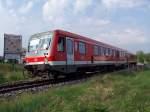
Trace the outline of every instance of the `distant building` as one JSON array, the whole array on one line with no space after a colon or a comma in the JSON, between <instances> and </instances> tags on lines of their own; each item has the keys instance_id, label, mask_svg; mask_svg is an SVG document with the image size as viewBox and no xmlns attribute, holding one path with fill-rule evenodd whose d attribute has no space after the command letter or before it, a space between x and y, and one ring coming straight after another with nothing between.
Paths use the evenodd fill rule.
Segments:
<instances>
[{"instance_id":1,"label":"distant building","mask_svg":"<svg viewBox=\"0 0 150 112\"><path fill-rule=\"evenodd\" d=\"M22 49L22 36L20 35L8 34L4 34L4 60L6 61L13 60L17 60L19 63L21 61Z\"/></svg>"}]
</instances>

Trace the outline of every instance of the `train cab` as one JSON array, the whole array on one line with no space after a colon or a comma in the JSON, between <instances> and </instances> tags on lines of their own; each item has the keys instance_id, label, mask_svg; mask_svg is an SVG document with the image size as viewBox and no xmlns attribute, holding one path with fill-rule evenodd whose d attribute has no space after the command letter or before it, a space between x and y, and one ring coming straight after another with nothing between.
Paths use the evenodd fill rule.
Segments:
<instances>
[{"instance_id":1,"label":"train cab","mask_svg":"<svg viewBox=\"0 0 150 112\"><path fill-rule=\"evenodd\" d=\"M65 73L70 72L75 72L76 70L74 66L74 39L70 37L66 37L65 35L57 33L57 31L53 31L49 32L46 32L33 35L32 35L30 39L29 38L28 50L25 57L25 68L33 74L35 74L35 75L42 72L58 72L58 71L62 73L65 72ZM67 66L68 65L70 66Z\"/></svg>"}]
</instances>

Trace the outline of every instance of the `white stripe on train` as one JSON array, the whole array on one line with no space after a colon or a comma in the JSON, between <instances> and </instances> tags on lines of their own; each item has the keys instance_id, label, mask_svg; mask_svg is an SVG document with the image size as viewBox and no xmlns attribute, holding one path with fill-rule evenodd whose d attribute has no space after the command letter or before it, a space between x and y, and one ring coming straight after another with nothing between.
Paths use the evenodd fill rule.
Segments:
<instances>
[{"instance_id":1,"label":"white stripe on train","mask_svg":"<svg viewBox=\"0 0 150 112\"><path fill-rule=\"evenodd\" d=\"M94 61L93 63L90 61L73 61L75 62L68 65L75 65L88 64L100 64L98 65L107 64L123 64L127 62L125 61ZM35 65L44 64L57 65L66 65L67 64L66 61L51 61L47 62L32 62L24 64L26 65Z\"/></svg>"}]
</instances>

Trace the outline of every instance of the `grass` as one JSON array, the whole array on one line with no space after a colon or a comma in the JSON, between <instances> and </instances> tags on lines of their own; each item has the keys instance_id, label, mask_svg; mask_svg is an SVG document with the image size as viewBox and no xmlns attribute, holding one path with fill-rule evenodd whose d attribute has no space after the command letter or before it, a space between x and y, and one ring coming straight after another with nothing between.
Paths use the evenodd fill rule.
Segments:
<instances>
[{"instance_id":1,"label":"grass","mask_svg":"<svg viewBox=\"0 0 150 112\"><path fill-rule=\"evenodd\" d=\"M150 70L143 70L145 71L137 72L119 72L113 73L98 77L94 77L90 80L81 84L77 84L60 87L56 88L52 88L47 91L43 91L36 94L32 94L31 92L27 93L24 93L18 96L16 96L5 98L1 98L0 101L0 111L3 112L150 112Z\"/></svg>"},{"instance_id":2,"label":"grass","mask_svg":"<svg viewBox=\"0 0 150 112\"><path fill-rule=\"evenodd\" d=\"M24 77L27 76L26 73L23 75L23 68L24 70L23 66L17 65L14 66L10 64L2 64L1 62L0 67L0 84L8 82L18 81L19 80L23 80L27 78L28 77Z\"/></svg>"}]
</instances>

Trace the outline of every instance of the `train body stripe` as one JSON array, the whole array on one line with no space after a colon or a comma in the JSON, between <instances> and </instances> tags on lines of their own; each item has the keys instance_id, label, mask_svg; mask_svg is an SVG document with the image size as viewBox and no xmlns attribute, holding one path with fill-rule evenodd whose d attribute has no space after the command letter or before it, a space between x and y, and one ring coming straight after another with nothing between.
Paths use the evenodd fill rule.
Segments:
<instances>
[{"instance_id":1,"label":"train body stripe","mask_svg":"<svg viewBox=\"0 0 150 112\"><path fill-rule=\"evenodd\" d=\"M126 63L126 61L95 61L93 63L91 61L74 61L74 63L72 64L71 65L81 65L82 64L83 65L83 64L91 64L92 65L92 64L123 64ZM66 65L67 64L66 61L49 61L49 62L30 62L30 63L26 63L26 65L50 64L49 65ZM69 65L70 65L70 64Z\"/></svg>"}]
</instances>

